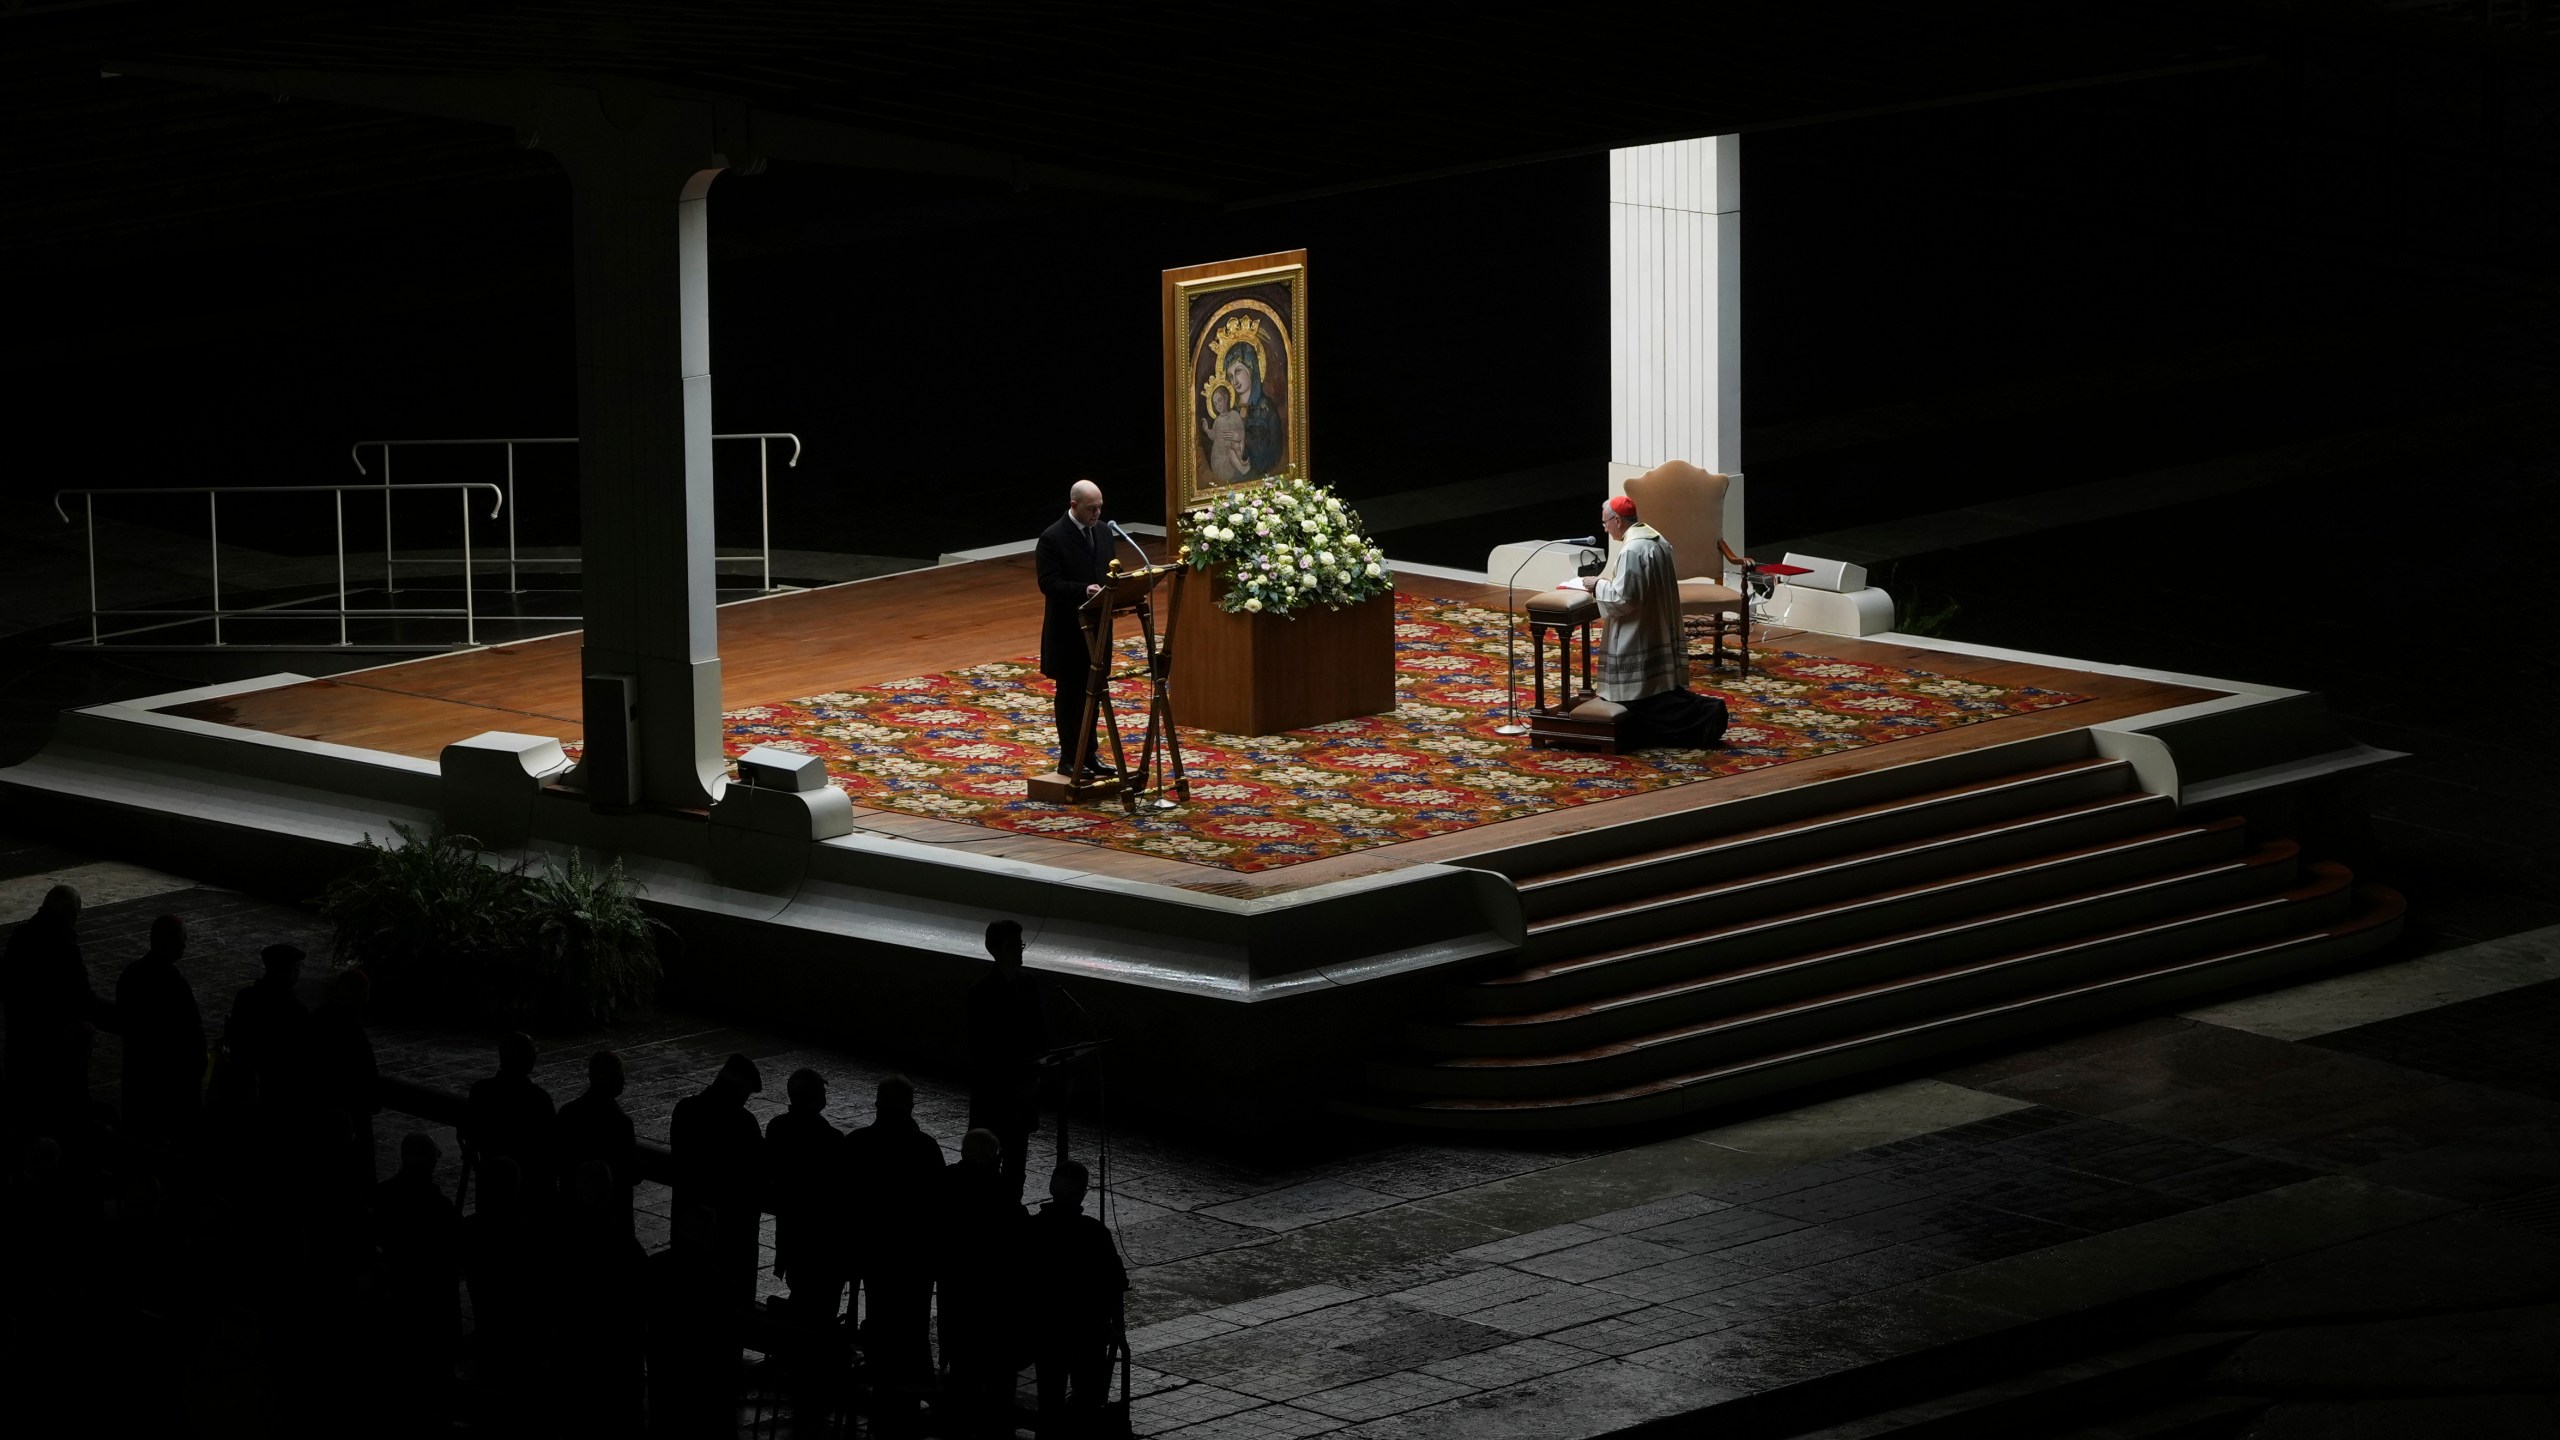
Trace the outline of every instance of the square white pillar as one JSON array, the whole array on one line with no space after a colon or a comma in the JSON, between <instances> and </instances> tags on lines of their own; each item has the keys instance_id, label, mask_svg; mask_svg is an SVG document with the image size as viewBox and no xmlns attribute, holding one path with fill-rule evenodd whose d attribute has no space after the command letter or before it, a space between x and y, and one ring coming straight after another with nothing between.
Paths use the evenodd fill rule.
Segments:
<instances>
[{"instance_id":1,"label":"square white pillar","mask_svg":"<svg viewBox=\"0 0 2560 1440\"><path fill-rule=\"evenodd\" d=\"M1738 551L1746 550L1740 446L1739 281L1739 137L1727 135L1615 150L1609 156L1611 411L1609 494L1621 493L1625 481L1675 458L1735 477L1726 501L1723 538Z\"/></svg>"}]
</instances>

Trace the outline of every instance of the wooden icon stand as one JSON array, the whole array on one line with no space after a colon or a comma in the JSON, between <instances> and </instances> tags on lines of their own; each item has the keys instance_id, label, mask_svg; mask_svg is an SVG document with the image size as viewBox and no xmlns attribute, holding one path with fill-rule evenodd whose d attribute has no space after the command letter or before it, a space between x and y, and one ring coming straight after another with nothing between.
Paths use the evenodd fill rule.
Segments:
<instances>
[{"instance_id":1,"label":"wooden icon stand","mask_svg":"<svg viewBox=\"0 0 2560 1440\"><path fill-rule=\"evenodd\" d=\"M1084 625L1090 660L1086 705L1077 728L1076 751L1063 771L1037 775L1026 783L1030 799L1061 804L1083 804L1114 796L1132 813L1152 789L1161 805L1188 800L1188 786L1176 731L1170 685L1173 630L1188 566L1177 562L1123 573L1115 561L1102 589L1084 603ZM1150 681L1148 722L1136 767L1129 765L1115 710L1108 702L1112 680L1142 677ZM1113 676L1113 616L1125 611L1136 615L1142 640L1141 667ZM1096 777L1085 775L1093 747L1097 705L1112 757L1112 774ZM1164 631L1156 630L1155 591L1170 578ZM1160 772L1169 783L1149 784ZM1168 789L1175 801L1162 799Z\"/></svg>"}]
</instances>

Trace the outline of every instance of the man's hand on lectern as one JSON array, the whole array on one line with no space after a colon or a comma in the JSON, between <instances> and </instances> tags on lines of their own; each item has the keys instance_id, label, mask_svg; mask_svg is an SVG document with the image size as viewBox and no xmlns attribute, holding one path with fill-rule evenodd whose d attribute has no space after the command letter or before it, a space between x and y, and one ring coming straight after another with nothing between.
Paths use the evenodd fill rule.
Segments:
<instances>
[{"instance_id":1,"label":"man's hand on lectern","mask_svg":"<svg viewBox=\"0 0 2560 1440\"><path fill-rule=\"evenodd\" d=\"M1090 584L1086 588L1085 593L1087 600L1100 593L1103 588L1100 584Z\"/></svg>"}]
</instances>

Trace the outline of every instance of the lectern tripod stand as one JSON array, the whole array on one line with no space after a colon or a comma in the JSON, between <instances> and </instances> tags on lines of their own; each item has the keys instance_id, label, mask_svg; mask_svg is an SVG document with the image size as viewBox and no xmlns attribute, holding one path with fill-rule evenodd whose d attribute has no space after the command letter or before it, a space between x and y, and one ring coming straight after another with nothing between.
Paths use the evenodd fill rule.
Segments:
<instances>
[{"instance_id":1,"label":"lectern tripod stand","mask_svg":"<svg viewBox=\"0 0 2560 1440\"><path fill-rule=\"evenodd\" d=\"M1169 684L1174 624L1187 565L1174 563L1122 572L1115 561L1100 590L1085 602L1083 621L1090 662L1085 708L1076 727L1075 751L1062 771L1035 776L1026 784L1029 798L1053 803L1080 804L1116 795L1132 813L1151 791L1160 809L1188 799L1188 784L1179 747ZM1143 677L1151 682L1148 721L1136 767L1129 765L1115 709L1109 703L1111 681ZM1125 611L1136 617L1142 642L1141 667L1114 676L1113 617ZM1096 706L1112 759L1111 774L1087 775L1095 736ZM1171 579L1164 630L1156 629L1155 590Z\"/></svg>"}]
</instances>

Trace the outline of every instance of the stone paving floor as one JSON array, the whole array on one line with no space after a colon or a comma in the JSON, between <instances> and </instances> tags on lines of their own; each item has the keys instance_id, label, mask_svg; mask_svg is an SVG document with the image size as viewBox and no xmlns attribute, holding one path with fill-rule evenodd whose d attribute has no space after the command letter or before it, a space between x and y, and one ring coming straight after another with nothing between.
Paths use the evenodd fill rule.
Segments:
<instances>
[{"instance_id":1,"label":"stone paving floor","mask_svg":"<svg viewBox=\"0 0 2560 1440\"><path fill-rule=\"evenodd\" d=\"M2461 1213L2531 1244L2560 1233L2560 1109L2550 1037L2560 1010L2560 930L2548 930L2060 1039L1685 1133L1513 1145L1354 1129L1285 1151L1225 1148L1160 1125L1079 1118L1077 1153L1097 1163L1134 1286L1129 1302L1137 1431L1182 1436L1589 1434L1720 1403L1875 1343L1873 1315L1889 1310L1901 1344L2030 1310L2015 1297L1956 1299L2007 1262L2104 1236L2171 1236L2245 1202L2386 1209L2393 1225ZM325 969L327 931L307 911L26 842L0 840L0 920L23 917L55 877L90 895L82 936L102 993L163 911L185 916L193 938L184 966L213 1025L270 941L297 942ZM835 1123L864 1124L882 1066L667 1006L600 1033L546 1036L536 1078L564 1101L582 1087L584 1056L608 1044L624 1057L640 1135L663 1142L671 1109L737 1051L761 1066L760 1120L781 1108L784 1076L804 1065L827 1078ZM374 1034L382 1074L456 1091L495 1066L491 1035L382 1026ZM951 1076L917 1075L919 1123L955 1151L967 1107ZM642 1192L642 1237L653 1249L667 1241L664 1189ZM384 1174L409 1127L389 1113L377 1125ZM92 1078L112 1099L118 1044L102 1037ZM1789 1336L1784 1375L1768 1367L1771 1336ZM1054 1129L1034 1140L1034 1173L1053 1155Z\"/></svg>"}]
</instances>

